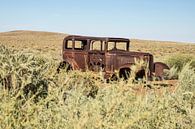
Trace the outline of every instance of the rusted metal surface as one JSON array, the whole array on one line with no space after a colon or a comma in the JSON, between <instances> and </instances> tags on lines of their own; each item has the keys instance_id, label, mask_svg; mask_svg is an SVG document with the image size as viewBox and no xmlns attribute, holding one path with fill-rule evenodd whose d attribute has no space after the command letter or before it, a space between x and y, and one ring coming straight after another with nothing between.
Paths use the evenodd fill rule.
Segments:
<instances>
[{"instance_id":1,"label":"rusted metal surface","mask_svg":"<svg viewBox=\"0 0 195 129\"><path fill-rule=\"evenodd\" d=\"M165 64L161 62L155 62L154 65L154 69L155 71L154 72L156 77L158 77L162 78L163 76L163 70L165 69L169 69L169 67Z\"/></svg>"},{"instance_id":2,"label":"rusted metal surface","mask_svg":"<svg viewBox=\"0 0 195 129\"><path fill-rule=\"evenodd\" d=\"M162 77L163 73L163 69L168 69L167 65L160 62L154 63L153 61L153 57L154 56L149 53L139 52L132 52L130 49L130 39L120 38L96 37L78 36L74 35L70 35L70 36L64 38L63 44L62 48L63 60L64 63L69 65L73 70L79 70L86 71L87 69L98 72L100 70L104 72L105 78L109 78L116 73L114 72L116 71L120 71L121 73L125 72L121 70L127 70L131 71L131 66L136 63L135 62L135 58L137 59L141 59L147 62L148 64L148 69L147 76L151 79L153 75L154 76Z\"/></svg>"}]
</instances>

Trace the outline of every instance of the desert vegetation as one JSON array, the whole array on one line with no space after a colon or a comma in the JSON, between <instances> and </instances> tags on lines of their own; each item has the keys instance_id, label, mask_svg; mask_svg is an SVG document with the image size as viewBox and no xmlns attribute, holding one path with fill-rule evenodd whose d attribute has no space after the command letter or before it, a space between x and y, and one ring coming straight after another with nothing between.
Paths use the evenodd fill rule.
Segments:
<instances>
[{"instance_id":1,"label":"desert vegetation","mask_svg":"<svg viewBox=\"0 0 195 129\"><path fill-rule=\"evenodd\" d=\"M172 86L162 86L147 82L134 82L131 77L126 81L122 80L112 81L108 83L104 79L101 72L100 73L73 71L68 72L62 71L58 74L56 71L60 58L61 40L59 44L53 44L54 40L43 41L35 44L42 50L36 50L31 43L19 46L13 40L5 41L6 35L0 37L0 42L5 45L0 45L0 129L11 128L65 128L69 129L74 128L113 128L117 129L122 128L132 128L136 129L149 128L166 128L189 129L195 127L195 76L194 57L191 52L181 53L182 57L184 54L186 58L175 58L174 54L172 57L166 58L167 53L159 58L167 62L176 73L172 72L167 73L167 77L171 78L176 75L177 82ZM61 34L56 34L60 37L63 39ZM187 44L181 44L182 48ZM22 42L22 38L17 42ZM180 64L178 61L185 62ZM190 50L195 49L192 46ZM52 52L53 48L57 49ZM58 54L55 53L59 50Z\"/></svg>"},{"instance_id":2,"label":"desert vegetation","mask_svg":"<svg viewBox=\"0 0 195 129\"><path fill-rule=\"evenodd\" d=\"M27 31L10 31L12 32L8 32L0 33L0 44L2 44L9 48L13 48L17 50L28 51L41 55L46 55L52 57L57 60L61 60L61 54L62 42L64 38L68 34L60 33L45 32ZM145 40L131 39L131 43L130 50L135 51L149 52L155 56L155 60L158 61L165 61L166 59L174 54L176 55L178 54L195 56L195 45L193 44L187 43L183 43L160 41Z\"/></svg>"}]
</instances>

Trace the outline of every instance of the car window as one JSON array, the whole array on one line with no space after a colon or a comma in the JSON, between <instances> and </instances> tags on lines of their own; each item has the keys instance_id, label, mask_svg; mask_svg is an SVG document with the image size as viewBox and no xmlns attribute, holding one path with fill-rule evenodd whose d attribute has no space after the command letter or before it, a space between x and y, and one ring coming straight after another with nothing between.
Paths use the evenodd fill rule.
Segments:
<instances>
[{"instance_id":1,"label":"car window","mask_svg":"<svg viewBox=\"0 0 195 129\"><path fill-rule=\"evenodd\" d=\"M115 50L113 49L120 50L127 50L127 42L108 42L108 50ZM116 47L115 45L116 43Z\"/></svg>"},{"instance_id":2,"label":"car window","mask_svg":"<svg viewBox=\"0 0 195 129\"><path fill-rule=\"evenodd\" d=\"M104 47L105 43L101 41L91 41L90 48L90 50L94 50L103 51L104 49Z\"/></svg>"},{"instance_id":3,"label":"car window","mask_svg":"<svg viewBox=\"0 0 195 129\"><path fill-rule=\"evenodd\" d=\"M74 46L75 50L86 50L87 48L87 40L75 40L75 48Z\"/></svg>"},{"instance_id":4,"label":"car window","mask_svg":"<svg viewBox=\"0 0 195 129\"><path fill-rule=\"evenodd\" d=\"M127 50L127 43L125 42L117 42L116 44L116 48L120 50Z\"/></svg>"},{"instance_id":5,"label":"car window","mask_svg":"<svg viewBox=\"0 0 195 129\"><path fill-rule=\"evenodd\" d=\"M75 49L79 49L82 50L83 49L82 46L82 41L75 41Z\"/></svg>"},{"instance_id":6,"label":"car window","mask_svg":"<svg viewBox=\"0 0 195 129\"><path fill-rule=\"evenodd\" d=\"M68 49L72 49L73 43L73 41L72 40L68 40L66 43L65 48Z\"/></svg>"},{"instance_id":7,"label":"car window","mask_svg":"<svg viewBox=\"0 0 195 129\"><path fill-rule=\"evenodd\" d=\"M108 50L113 50L115 46L115 42L108 42Z\"/></svg>"}]
</instances>

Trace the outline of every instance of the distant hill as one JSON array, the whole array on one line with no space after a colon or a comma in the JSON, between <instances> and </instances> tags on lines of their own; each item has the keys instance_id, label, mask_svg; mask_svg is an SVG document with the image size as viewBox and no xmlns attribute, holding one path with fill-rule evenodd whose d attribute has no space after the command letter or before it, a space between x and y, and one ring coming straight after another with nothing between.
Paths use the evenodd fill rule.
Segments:
<instances>
[{"instance_id":1,"label":"distant hill","mask_svg":"<svg viewBox=\"0 0 195 129\"><path fill-rule=\"evenodd\" d=\"M61 51L63 38L69 34L59 33L50 32L34 31L29 31L19 30L17 31L4 32L0 33L0 44L3 44L9 47L20 50L29 51L33 51L37 52L41 54L48 54L57 59L61 59ZM155 59L156 58L159 60L163 57L175 54L188 54L195 55L195 44L186 43L182 43L163 41L142 40L135 39L131 39L131 50L136 51L150 52L151 53L155 55Z\"/></svg>"}]
</instances>

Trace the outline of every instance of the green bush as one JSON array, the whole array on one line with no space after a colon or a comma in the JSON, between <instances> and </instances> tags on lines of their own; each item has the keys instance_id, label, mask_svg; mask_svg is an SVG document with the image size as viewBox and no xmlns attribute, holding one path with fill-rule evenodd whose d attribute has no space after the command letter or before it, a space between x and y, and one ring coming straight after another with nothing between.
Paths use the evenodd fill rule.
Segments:
<instances>
[{"instance_id":1,"label":"green bush","mask_svg":"<svg viewBox=\"0 0 195 129\"><path fill-rule=\"evenodd\" d=\"M65 128L69 129L76 128L112 128L117 129L124 128L144 128L164 128L168 129L181 128L185 128L189 129L195 127L195 118L194 120L195 109L192 98L186 93L193 91L194 85L194 79L193 81L194 74L190 68L190 67L185 66L179 77L180 80L179 87L184 87L177 91L179 92L170 93L165 86L163 89L163 94L160 96L151 90L144 95L137 95L131 86L135 84L129 84L122 80L109 83L104 82L99 75L96 75L90 72L85 72L75 71L67 73L65 72L56 73L57 64L44 58L38 58L33 55L33 61L31 56L19 56L20 52L14 52L16 59L12 57L13 53L6 49L7 53L5 55L0 51L1 66L8 69L0 69L1 81L8 75L12 75L12 86L20 86L16 93L14 87L9 90L4 88L5 83L0 82L0 128L4 129L7 128L13 128L17 129L24 128ZM34 87L38 87L43 84L48 86L47 93L43 98L39 98L39 101L33 101L43 88L43 87L27 97L24 96L23 88L30 83ZM139 85L143 88L145 84L140 83ZM23 72L22 68L26 68ZM90 95L96 96L92 98ZM0 48L4 51L5 48Z\"/></svg>"},{"instance_id":2,"label":"green bush","mask_svg":"<svg viewBox=\"0 0 195 129\"><path fill-rule=\"evenodd\" d=\"M179 72L180 71L181 71L184 65L185 67L185 64L190 63L190 64L194 69L195 67L195 57L191 55L176 55L169 57L166 61L166 62L170 68L173 67L177 68Z\"/></svg>"},{"instance_id":3,"label":"green bush","mask_svg":"<svg viewBox=\"0 0 195 129\"><path fill-rule=\"evenodd\" d=\"M164 70L164 78L167 80L173 80L178 79L178 75L179 75L178 69L174 66L172 67L168 70Z\"/></svg>"},{"instance_id":4,"label":"green bush","mask_svg":"<svg viewBox=\"0 0 195 129\"><path fill-rule=\"evenodd\" d=\"M179 83L181 88L185 91L193 92L194 96L195 94L195 68L192 68L189 63L185 65L179 74Z\"/></svg>"}]
</instances>

